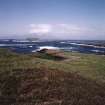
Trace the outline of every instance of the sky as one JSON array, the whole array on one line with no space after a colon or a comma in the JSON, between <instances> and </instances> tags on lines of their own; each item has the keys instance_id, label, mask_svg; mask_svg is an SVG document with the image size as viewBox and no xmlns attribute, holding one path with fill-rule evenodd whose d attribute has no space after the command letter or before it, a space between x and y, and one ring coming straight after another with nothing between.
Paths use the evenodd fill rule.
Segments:
<instances>
[{"instance_id":1,"label":"sky","mask_svg":"<svg viewBox=\"0 0 105 105\"><path fill-rule=\"evenodd\" d=\"M14 38L33 37L38 37L42 39L85 39L89 40L90 39L101 40L105 40L105 0L0 0L0 38Z\"/></svg>"}]
</instances>

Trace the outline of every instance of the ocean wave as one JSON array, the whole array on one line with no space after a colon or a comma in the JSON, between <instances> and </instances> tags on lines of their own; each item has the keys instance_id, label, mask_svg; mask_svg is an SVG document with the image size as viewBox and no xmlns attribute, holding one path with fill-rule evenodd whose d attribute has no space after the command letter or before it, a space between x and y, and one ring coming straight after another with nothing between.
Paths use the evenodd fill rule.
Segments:
<instances>
[{"instance_id":1,"label":"ocean wave","mask_svg":"<svg viewBox=\"0 0 105 105\"><path fill-rule=\"evenodd\" d=\"M12 42L30 42L27 40L12 40Z\"/></svg>"},{"instance_id":2,"label":"ocean wave","mask_svg":"<svg viewBox=\"0 0 105 105\"><path fill-rule=\"evenodd\" d=\"M0 39L0 41L7 42L11 40L8 39Z\"/></svg>"},{"instance_id":3,"label":"ocean wave","mask_svg":"<svg viewBox=\"0 0 105 105\"><path fill-rule=\"evenodd\" d=\"M40 45L39 50L46 49L59 49L59 47L49 46L41 46Z\"/></svg>"},{"instance_id":4,"label":"ocean wave","mask_svg":"<svg viewBox=\"0 0 105 105\"><path fill-rule=\"evenodd\" d=\"M37 52L39 50L33 50L30 52Z\"/></svg>"},{"instance_id":5,"label":"ocean wave","mask_svg":"<svg viewBox=\"0 0 105 105\"><path fill-rule=\"evenodd\" d=\"M98 46L94 45L86 44L74 43L69 43L69 44L81 46L91 47L96 48L104 48L105 50L105 47Z\"/></svg>"},{"instance_id":6,"label":"ocean wave","mask_svg":"<svg viewBox=\"0 0 105 105\"><path fill-rule=\"evenodd\" d=\"M66 42L59 42L62 44L68 43Z\"/></svg>"},{"instance_id":7,"label":"ocean wave","mask_svg":"<svg viewBox=\"0 0 105 105\"><path fill-rule=\"evenodd\" d=\"M6 46L6 44L0 44L0 47Z\"/></svg>"},{"instance_id":8,"label":"ocean wave","mask_svg":"<svg viewBox=\"0 0 105 105\"><path fill-rule=\"evenodd\" d=\"M31 46L36 44L0 44L0 46L8 46L6 47L11 46Z\"/></svg>"},{"instance_id":9,"label":"ocean wave","mask_svg":"<svg viewBox=\"0 0 105 105\"><path fill-rule=\"evenodd\" d=\"M73 47L61 47L58 49L65 50L73 50L75 48Z\"/></svg>"},{"instance_id":10,"label":"ocean wave","mask_svg":"<svg viewBox=\"0 0 105 105\"><path fill-rule=\"evenodd\" d=\"M105 51L95 50L91 50L92 52L101 53L105 53Z\"/></svg>"},{"instance_id":11,"label":"ocean wave","mask_svg":"<svg viewBox=\"0 0 105 105\"><path fill-rule=\"evenodd\" d=\"M31 46L27 46L31 48L34 46L30 45Z\"/></svg>"},{"instance_id":12,"label":"ocean wave","mask_svg":"<svg viewBox=\"0 0 105 105\"><path fill-rule=\"evenodd\" d=\"M59 49L59 47L49 46L39 46L41 47L37 47L39 48L31 51L34 52L36 52L41 50L44 49L57 49L55 50Z\"/></svg>"}]
</instances>

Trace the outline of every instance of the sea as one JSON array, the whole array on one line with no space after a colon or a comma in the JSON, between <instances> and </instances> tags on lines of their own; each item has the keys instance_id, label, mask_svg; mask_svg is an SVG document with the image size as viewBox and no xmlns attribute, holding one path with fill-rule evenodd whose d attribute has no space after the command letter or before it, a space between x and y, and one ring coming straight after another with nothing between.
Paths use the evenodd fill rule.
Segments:
<instances>
[{"instance_id":1,"label":"sea","mask_svg":"<svg viewBox=\"0 0 105 105\"><path fill-rule=\"evenodd\" d=\"M44 40L33 41L18 39L0 39L0 48L7 48L11 50L12 51L19 53L33 53L45 48L50 49L54 49L66 51L71 52L77 52L90 54L94 54L105 55L105 42L104 40L100 41L101 40L97 41L99 40L52 40L54 41Z\"/></svg>"}]
</instances>

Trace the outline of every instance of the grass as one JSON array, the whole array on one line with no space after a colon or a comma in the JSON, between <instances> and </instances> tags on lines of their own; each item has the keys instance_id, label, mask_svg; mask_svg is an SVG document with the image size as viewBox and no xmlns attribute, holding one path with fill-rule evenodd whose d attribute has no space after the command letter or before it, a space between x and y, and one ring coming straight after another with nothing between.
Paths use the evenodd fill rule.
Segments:
<instances>
[{"instance_id":1,"label":"grass","mask_svg":"<svg viewBox=\"0 0 105 105\"><path fill-rule=\"evenodd\" d=\"M85 54L68 52L64 52L64 55L69 58L68 59L59 61L49 55L40 54L36 53L30 54L20 54L14 53L6 49L0 49L0 104L3 105L104 105L105 103L105 56L103 55Z\"/></svg>"},{"instance_id":2,"label":"grass","mask_svg":"<svg viewBox=\"0 0 105 105\"><path fill-rule=\"evenodd\" d=\"M49 70L45 68L41 69L17 69L10 71L6 72L2 72L0 75L0 93L1 91L0 97L0 101L1 105L104 105L105 101L105 88L104 90L105 84L99 84L89 79L86 79L74 73L70 73L62 71L56 70Z\"/></svg>"},{"instance_id":3,"label":"grass","mask_svg":"<svg viewBox=\"0 0 105 105\"><path fill-rule=\"evenodd\" d=\"M19 54L13 53L9 51L5 50L1 49L3 50L0 50L0 70L2 71L6 70L19 69L29 69L45 67L48 68L61 70L69 72L75 72L84 77L86 77L100 81L104 82L105 80L105 56L99 55L89 54L73 53L69 52L65 52L65 55L71 59L67 61L66 60L62 61L58 61L54 60L55 58L47 56L48 55L41 55L40 58L38 54Z\"/></svg>"}]
</instances>

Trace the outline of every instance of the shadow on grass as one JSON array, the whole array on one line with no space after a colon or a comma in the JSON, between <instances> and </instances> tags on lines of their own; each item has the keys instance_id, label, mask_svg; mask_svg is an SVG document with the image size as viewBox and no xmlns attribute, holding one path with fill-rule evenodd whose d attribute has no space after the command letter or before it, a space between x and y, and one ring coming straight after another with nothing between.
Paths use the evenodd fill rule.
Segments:
<instances>
[{"instance_id":1,"label":"shadow on grass","mask_svg":"<svg viewBox=\"0 0 105 105\"><path fill-rule=\"evenodd\" d=\"M61 56L48 54L44 53L38 53L34 56L42 59L44 59L56 61L61 61L67 59L67 58Z\"/></svg>"}]
</instances>

